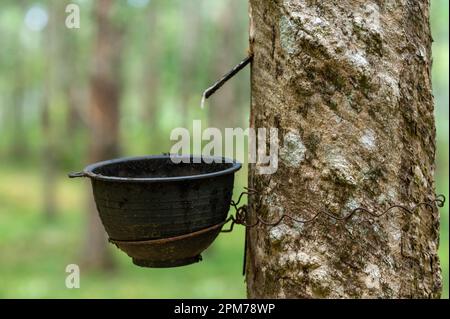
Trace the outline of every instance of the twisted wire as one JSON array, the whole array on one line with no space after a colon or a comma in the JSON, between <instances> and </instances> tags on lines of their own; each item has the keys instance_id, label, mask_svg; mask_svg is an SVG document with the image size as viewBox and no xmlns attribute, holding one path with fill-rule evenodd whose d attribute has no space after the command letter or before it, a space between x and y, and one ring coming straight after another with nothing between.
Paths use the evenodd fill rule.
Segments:
<instances>
[{"instance_id":1,"label":"twisted wire","mask_svg":"<svg viewBox=\"0 0 450 319\"><path fill-rule=\"evenodd\" d=\"M338 221L347 221L354 215L358 213L365 213L375 218L379 218L387 214L392 210L397 209L403 212L411 215L420 207L426 207L434 211L435 205L438 207L444 207L446 199L444 195L442 194L437 195L433 200L421 202L415 205L411 209L403 205L395 204L380 212L370 210L364 207L358 207L349 212L347 215L341 216L337 216L325 210L321 210L316 213L309 219L299 219L285 213L280 216L277 220L273 221L264 220L261 216L256 216L256 221L252 223L247 223L248 209L247 204L240 207L238 206L243 196L257 194L256 190L248 188L244 188L247 190L240 194L237 201L231 201L231 205L235 210L235 216L232 215L226 220L231 222L230 228L226 230L222 230L222 232L232 232L235 223L243 226L251 228L261 224L265 226L269 226L274 227L280 224L285 219L289 219L297 223L306 224L314 222L317 219L323 215Z\"/></svg>"}]
</instances>

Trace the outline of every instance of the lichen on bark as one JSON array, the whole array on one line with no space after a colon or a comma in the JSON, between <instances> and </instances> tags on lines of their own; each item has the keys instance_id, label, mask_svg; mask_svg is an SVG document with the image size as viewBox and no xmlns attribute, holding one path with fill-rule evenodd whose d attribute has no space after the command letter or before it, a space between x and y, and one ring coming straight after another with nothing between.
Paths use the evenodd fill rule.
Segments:
<instances>
[{"instance_id":1,"label":"lichen on bark","mask_svg":"<svg viewBox=\"0 0 450 319\"><path fill-rule=\"evenodd\" d=\"M338 2L286 0L264 1L250 0L252 69L252 99L250 123L252 127L278 127L280 134L280 159L278 171L272 175L257 175L254 165L250 167L249 185L257 190L260 195L250 196L249 203L251 213L274 220L285 212L306 220L316 211L325 209L333 214L343 215L360 205L377 211L395 203L411 207L416 203L434 199L434 179L435 131L430 77L431 55L428 2L367 1L347 0ZM248 297L348 298L435 298L440 296L441 280L438 252L439 213L425 208L416 210L412 216L396 211L378 219L360 213L344 223L323 216L312 224L302 225L288 223L275 228L259 227L249 230L247 270Z\"/></svg>"}]
</instances>

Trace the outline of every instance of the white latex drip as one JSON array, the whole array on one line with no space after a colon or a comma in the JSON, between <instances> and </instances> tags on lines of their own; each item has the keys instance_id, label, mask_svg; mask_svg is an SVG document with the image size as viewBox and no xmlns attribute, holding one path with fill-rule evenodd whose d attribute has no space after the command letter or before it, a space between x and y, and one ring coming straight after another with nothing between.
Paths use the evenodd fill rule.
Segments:
<instances>
[{"instance_id":1,"label":"white latex drip","mask_svg":"<svg viewBox=\"0 0 450 319\"><path fill-rule=\"evenodd\" d=\"M203 93L200 106L201 106L201 109L204 109L204 106L206 99L205 93Z\"/></svg>"}]
</instances>

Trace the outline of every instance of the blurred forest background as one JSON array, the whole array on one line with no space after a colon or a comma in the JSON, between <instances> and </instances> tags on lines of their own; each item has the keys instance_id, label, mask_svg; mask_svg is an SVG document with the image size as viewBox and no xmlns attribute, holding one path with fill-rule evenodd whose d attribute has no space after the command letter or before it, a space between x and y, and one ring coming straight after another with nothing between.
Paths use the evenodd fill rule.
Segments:
<instances>
[{"instance_id":1,"label":"blurred forest background","mask_svg":"<svg viewBox=\"0 0 450 319\"><path fill-rule=\"evenodd\" d=\"M241 227L229 234L222 234L204 255L204 261L191 266L171 269L147 269L133 266L130 259L111 245L106 246L91 200L89 181L69 181L66 172L81 169L94 161L121 156L167 153L172 143L169 139L172 128L182 126L191 128L193 119L201 119L204 127L247 127L249 107L249 71L245 70L228 83L209 100L204 111L199 106L202 92L246 55L248 34L247 0L96 0L63 1L59 0L1 0L0 8L0 298L48 298L53 297L76 298L245 298L245 284L242 276L243 232ZM433 86L436 105L437 144L437 193L444 193L448 198L449 73L448 0L431 0L433 44ZM441 211L441 240L440 253L445 283L443 296L448 298L448 204ZM81 289L65 288L66 265L73 263L81 266ZM81 10L80 29L67 29L65 8L70 3L78 4ZM237 175L234 193L239 194L246 183L247 170L243 168Z\"/></svg>"}]
</instances>

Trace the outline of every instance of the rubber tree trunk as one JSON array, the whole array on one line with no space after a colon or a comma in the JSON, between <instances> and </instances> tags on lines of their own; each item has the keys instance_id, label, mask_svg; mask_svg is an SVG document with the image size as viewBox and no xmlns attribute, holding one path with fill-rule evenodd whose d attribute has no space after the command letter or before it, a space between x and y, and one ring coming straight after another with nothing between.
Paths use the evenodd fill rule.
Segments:
<instances>
[{"instance_id":1,"label":"rubber tree trunk","mask_svg":"<svg viewBox=\"0 0 450 319\"><path fill-rule=\"evenodd\" d=\"M90 118L90 133L89 162L95 162L113 158L117 156L119 152L119 109L121 85L120 76L120 63L122 47L122 37L119 28L114 24L112 15L114 2L110 0L100 0L96 2L95 11L97 34L94 49L92 72L90 81L91 93L89 110ZM105 269L113 267L112 260L107 246L106 235L97 213L91 195L89 205L88 230L84 253L84 265L88 267Z\"/></svg>"},{"instance_id":2,"label":"rubber tree trunk","mask_svg":"<svg viewBox=\"0 0 450 319\"><path fill-rule=\"evenodd\" d=\"M403 204L409 207L434 198L435 129L430 75L431 59L431 43L428 1L288 1L268 1L250 0L250 39L253 52L251 127L275 127L279 129L280 153L278 171L272 175L257 175L256 167L252 166L248 183L260 193L250 198L250 212L267 219L275 219L284 212L305 220L320 210L343 216L358 205L374 210L384 209L393 204ZM439 217L437 210L422 208L410 215L397 210L377 219L364 214L357 214L346 222L339 222L327 217L321 217L312 224L288 223L273 227L256 227L249 232L247 268L248 297L334 298L436 298L440 296L441 278L438 255Z\"/></svg>"}]
</instances>

